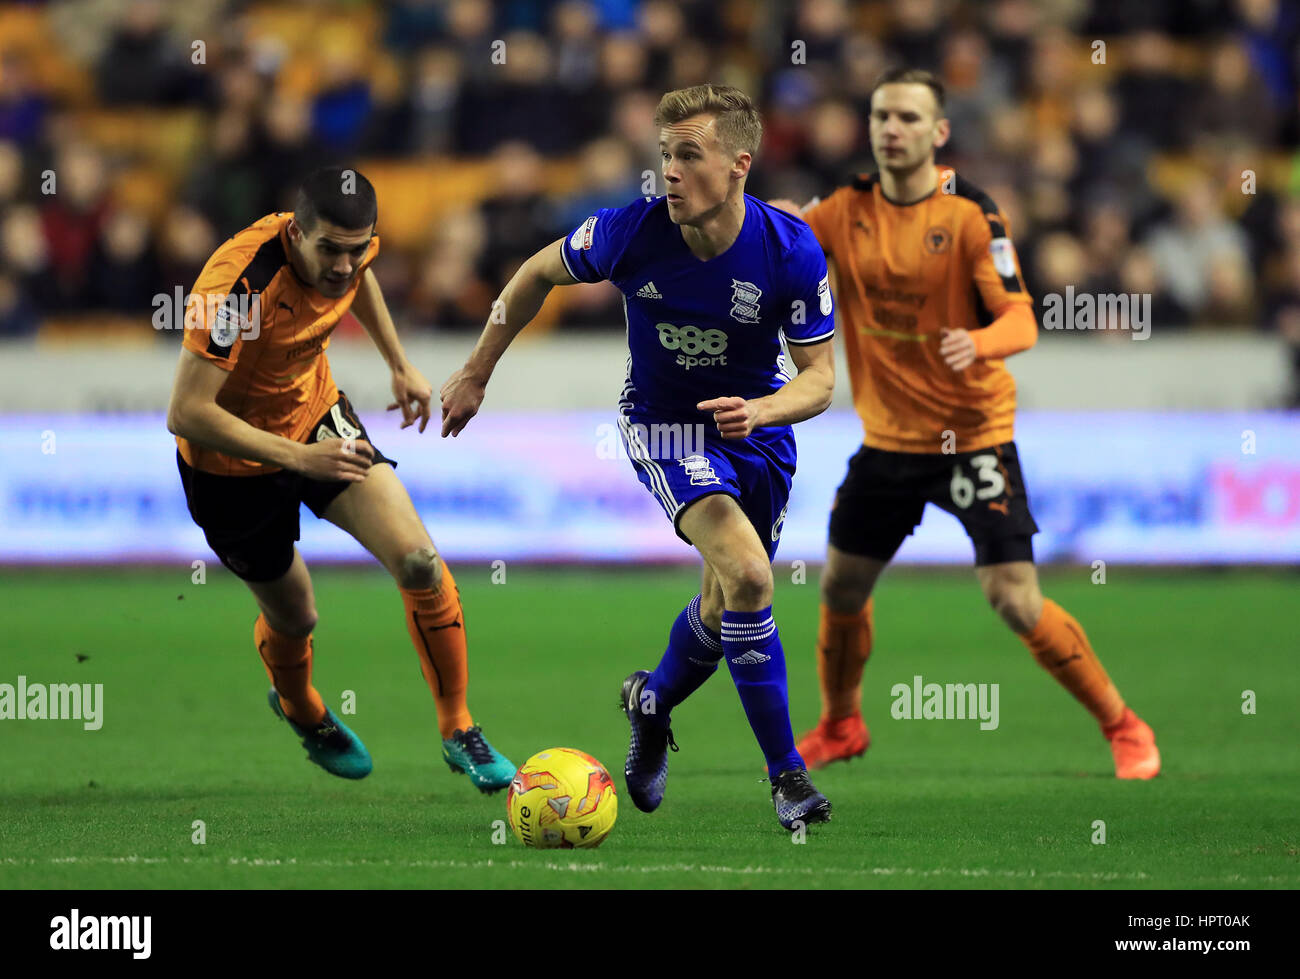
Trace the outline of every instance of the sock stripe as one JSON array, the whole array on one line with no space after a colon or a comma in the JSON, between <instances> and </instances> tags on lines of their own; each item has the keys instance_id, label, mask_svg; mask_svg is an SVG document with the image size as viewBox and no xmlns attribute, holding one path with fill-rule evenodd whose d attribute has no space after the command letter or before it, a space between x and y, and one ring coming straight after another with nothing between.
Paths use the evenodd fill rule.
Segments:
<instances>
[{"instance_id":1,"label":"sock stripe","mask_svg":"<svg viewBox=\"0 0 1300 979\"><path fill-rule=\"evenodd\" d=\"M773 626L775 620L770 616L763 621L752 623L735 623L724 620L722 624L722 630L723 634L730 632L751 631Z\"/></svg>"},{"instance_id":2,"label":"sock stripe","mask_svg":"<svg viewBox=\"0 0 1300 979\"><path fill-rule=\"evenodd\" d=\"M703 622L699 612L701 596L697 595L688 606L688 621L695 636L703 646L712 652L716 652L720 658L722 651L721 641L713 636Z\"/></svg>"}]
</instances>

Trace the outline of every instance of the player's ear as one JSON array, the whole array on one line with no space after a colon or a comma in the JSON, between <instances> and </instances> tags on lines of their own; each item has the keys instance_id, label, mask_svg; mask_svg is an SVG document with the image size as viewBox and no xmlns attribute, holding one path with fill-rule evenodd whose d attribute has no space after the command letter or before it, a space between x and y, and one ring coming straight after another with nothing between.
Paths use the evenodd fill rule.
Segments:
<instances>
[{"instance_id":1,"label":"player's ear","mask_svg":"<svg viewBox=\"0 0 1300 979\"><path fill-rule=\"evenodd\" d=\"M300 243L304 236L303 232L295 218L291 217L286 227L286 230L289 237L295 244Z\"/></svg>"},{"instance_id":2,"label":"player's ear","mask_svg":"<svg viewBox=\"0 0 1300 979\"><path fill-rule=\"evenodd\" d=\"M737 179L742 179L746 177L752 164L752 157L750 153L742 151L735 158L731 170L733 176Z\"/></svg>"},{"instance_id":3,"label":"player's ear","mask_svg":"<svg viewBox=\"0 0 1300 979\"><path fill-rule=\"evenodd\" d=\"M951 132L951 128L950 121L946 118L941 118L936 124L936 134L933 146L936 149L943 147L949 140Z\"/></svg>"}]
</instances>

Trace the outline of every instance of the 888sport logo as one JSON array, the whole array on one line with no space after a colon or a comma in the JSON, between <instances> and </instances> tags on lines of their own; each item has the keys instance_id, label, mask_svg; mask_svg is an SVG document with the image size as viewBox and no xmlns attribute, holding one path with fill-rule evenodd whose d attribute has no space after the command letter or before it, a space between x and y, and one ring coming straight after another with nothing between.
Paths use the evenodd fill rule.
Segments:
<instances>
[{"instance_id":1,"label":"888sport logo","mask_svg":"<svg viewBox=\"0 0 1300 979\"><path fill-rule=\"evenodd\" d=\"M725 353L728 341L727 333L717 329L701 329L692 325L677 326L670 323L661 322L656 324L661 345L668 350L680 350L675 362L687 370L699 366L725 366L727 362Z\"/></svg>"}]
</instances>

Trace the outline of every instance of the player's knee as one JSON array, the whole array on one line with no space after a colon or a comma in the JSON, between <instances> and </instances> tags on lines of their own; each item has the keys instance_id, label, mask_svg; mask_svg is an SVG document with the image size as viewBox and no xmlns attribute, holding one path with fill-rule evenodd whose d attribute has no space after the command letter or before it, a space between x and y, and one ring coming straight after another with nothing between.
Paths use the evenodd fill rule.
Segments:
<instances>
[{"instance_id":1,"label":"player's knee","mask_svg":"<svg viewBox=\"0 0 1300 979\"><path fill-rule=\"evenodd\" d=\"M723 583L723 589L727 605L737 609L750 609L761 608L771 604L773 591L773 583L771 567L765 560L754 559L745 561L730 569Z\"/></svg>"},{"instance_id":2,"label":"player's knee","mask_svg":"<svg viewBox=\"0 0 1300 979\"><path fill-rule=\"evenodd\" d=\"M442 571L440 560L435 549L431 547L421 547L409 551L402 556L396 575L399 587L408 590L420 590L436 588L441 578Z\"/></svg>"},{"instance_id":3,"label":"player's knee","mask_svg":"<svg viewBox=\"0 0 1300 979\"><path fill-rule=\"evenodd\" d=\"M318 615L313 605L309 605L301 608L277 611L274 615L264 614L267 622L277 633L294 638L304 638L311 635L318 622Z\"/></svg>"},{"instance_id":4,"label":"player's knee","mask_svg":"<svg viewBox=\"0 0 1300 979\"><path fill-rule=\"evenodd\" d=\"M1041 613L1042 599L1036 589L1023 586L995 585L988 590L987 595L990 605L1014 632L1024 634L1033 630Z\"/></svg>"},{"instance_id":5,"label":"player's knee","mask_svg":"<svg viewBox=\"0 0 1300 979\"><path fill-rule=\"evenodd\" d=\"M855 614L861 610L870 596L872 583L868 580L849 575L841 575L827 570L823 575L820 584L821 600L832 613L846 615Z\"/></svg>"}]
</instances>

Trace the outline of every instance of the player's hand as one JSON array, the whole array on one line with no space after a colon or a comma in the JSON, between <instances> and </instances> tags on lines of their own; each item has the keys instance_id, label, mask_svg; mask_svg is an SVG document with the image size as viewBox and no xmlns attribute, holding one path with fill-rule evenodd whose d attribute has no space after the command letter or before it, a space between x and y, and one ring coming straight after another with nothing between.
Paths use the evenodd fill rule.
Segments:
<instances>
[{"instance_id":1,"label":"player's hand","mask_svg":"<svg viewBox=\"0 0 1300 979\"><path fill-rule=\"evenodd\" d=\"M374 456L374 449L366 440L329 438L319 442L303 445L295 471L315 480L358 482L364 481Z\"/></svg>"},{"instance_id":2,"label":"player's hand","mask_svg":"<svg viewBox=\"0 0 1300 979\"><path fill-rule=\"evenodd\" d=\"M939 352L945 363L954 371L961 371L973 364L976 359L975 341L966 329L944 329L942 333L942 337Z\"/></svg>"},{"instance_id":3,"label":"player's hand","mask_svg":"<svg viewBox=\"0 0 1300 979\"><path fill-rule=\"evenodd\" d=\"M712 411L719 432L725 439L742 439L748 437L757 426L759 412L757 404L739 397L721 397L697 403L697 409L703 411Z\"/></svg>"},{"instance_id":4,"label":"player's hand","mask_svg":"<svg viewBox=\"0 0 1300 979\"><path fill-rule=\"evenodd\" d=\"M430 419L432 390L431 385L414 366L407 362L392 372L392 388L396 401L388 406L388 410L402 409L403 422L399 428L404 429L419 421L419 432L423 433Z\"/></svg>"},{"instance_id":5,"label":"player's hand","mask_svg":"<svg viewBox=\"0 0 1300 979\"><path fill-rule=\"evenodd\" d=\"M445 382L440 390L442 414L442 438L448 435L457 436L477 413L485 395L486 382L482 378L463 367L457 371Z\"/></svg>"},{"instance_id":6,"label":"player's hand","mask_svg":"<svg viewBox=\"0 0 1300 979\"><path fill-rule=\"evenodd\" d=\"M796 202L790 199L773 199L766 202L771 206L780 209L796 216L801 216L801 208Z\"/></svg>"}]
</instances>

